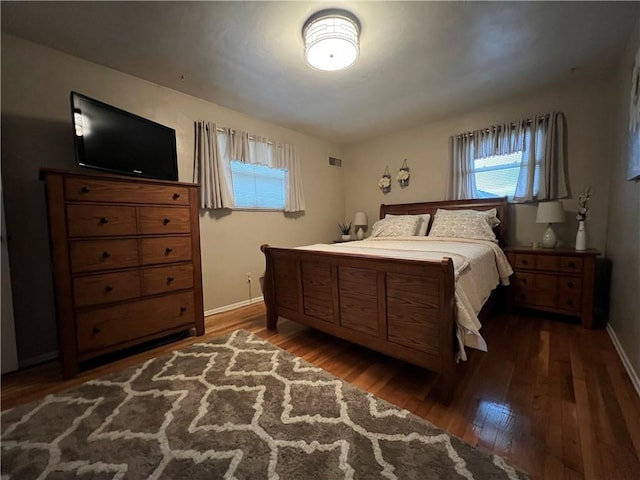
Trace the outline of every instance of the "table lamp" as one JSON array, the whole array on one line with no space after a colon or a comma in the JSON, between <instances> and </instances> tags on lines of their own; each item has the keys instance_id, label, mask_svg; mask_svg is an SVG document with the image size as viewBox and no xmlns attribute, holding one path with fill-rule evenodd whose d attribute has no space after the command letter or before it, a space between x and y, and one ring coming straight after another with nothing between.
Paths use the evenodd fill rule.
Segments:
<instances>
[{"instance_id":1,"label":"table lamp","mask_svg":"<svg viewBox=\"0 0 640 480\"><path fill-rule=\"evenodd\" d=\"M367 216L365 212L356 212L353 223L356 228L356 235L358 240L364 239L364 228L367 226L368 222Z\"/></svg>"},{"instance_id":2,"label":"table lamp","mask_svg":"<svg viewBox=\"0 0 640 480\"><path fill-rule=\"evenodd\" d=\"M557 236L552 227L553 223L565 223L565 214L561 201L550 201L548 202L542 202L538 204L536 223L547 223L547 228L542 239L542 245L546 248L555 248L558 240Z\"/></svg>"}]
</instances>

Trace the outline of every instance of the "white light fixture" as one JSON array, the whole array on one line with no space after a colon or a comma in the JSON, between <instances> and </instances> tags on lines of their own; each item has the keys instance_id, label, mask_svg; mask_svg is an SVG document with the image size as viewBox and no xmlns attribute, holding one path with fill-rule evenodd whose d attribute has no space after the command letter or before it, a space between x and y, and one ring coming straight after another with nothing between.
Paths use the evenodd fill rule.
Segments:
<instances>
[{"instance_id":1,"label":"white light fixture","mask_svg":"<svg viewBox=\"0 0 640 480\"><path fill-rule=\"evenodd\" d=\"M367 216L365 212L356 212L353 223L357 230L357 234L356 235L358 240L364 239L364 227L366 227L368 223Z\"/></svg>"},{"instance_id":2,"label":"white light fixture","mask_svg":"<svg viewBox=\"0 0 640 480\"><path fill-rule=\"evenodd\" d=\"M552 227L553 223L565 223L565 214L561 201L551 201L549 202L542 202L538 204L536 223L547 223L548 225L543 237L542 244L544 248L555 248L557 241L557 236Z\"/></svg>"},{"instance_id":3,"label":"white light fixture","mask_svg":"<svg viewBox=\"0 0 640 480\"><path fill-rule=\"evenodd\" d=\"M352 65L359 56L359 46L360 24L357 18L349 12L341 9L326 9L318 12L310 17L303 26L302 34L305 45L305 59L310 66L318 70L333 71L344 69Z\"/></svg>"}]
</instances>

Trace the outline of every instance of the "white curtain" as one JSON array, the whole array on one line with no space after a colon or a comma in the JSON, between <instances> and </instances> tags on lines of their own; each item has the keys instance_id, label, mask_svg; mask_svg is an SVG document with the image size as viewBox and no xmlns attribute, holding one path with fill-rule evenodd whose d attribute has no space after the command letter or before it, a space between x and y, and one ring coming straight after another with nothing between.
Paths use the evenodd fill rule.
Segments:
<instances>
[{"instance_id":1,"label":"white curtain","mask_svg":"<svg viewBox=\"0 0 640 480\"><path fill-rule=\"evenodd\" d=\"M568 191L565 170L565 116L560 112L553 112L547 115L534 117L532 121L524 119L514 123L493 126L489 128L452 136L449 143L450 166L449 179L447 187L447 199L476 198L478 194L475 182L474 159L509 154L519 151L523 152L517 186L513 199L514 202L524 202L536 200L550 200L568 197Z\"/></svg>"},{"instance_id":2,"label":"white curtain","mask_svg":"<svg viewBox=\"0 0 640 480\"><path fill-rule=\"evenodd\" d=\"M525 136L525 146L518 181L514 198L514 202L538 201L559 199L568 197L568 189L565 171L565 118L562 112L552 112L551 114L540 117L535 117L527 128Z\"/></svg>"},{"instance_id":3,"label":"white curtain","mask_svg":"<svg viewBox=\"0 0 640 480\"><path fill-rule=\"evenodd\" d=\"M463 134L450 137L449 147L450 161L449 180L448 178L446 198L450 200L455 199L477 198L478 194L476 185L474 167L474 142L472 134Z\"/></svg>"},{"instance_id":4,"label":"white curtain","mask_svg":"<svg viewBox=\"0 0 640 480\"><path fill-rule=\"evenodd\" d=\"M301 171L298 157L296 149L294 145L279 143L276 149L276 157L274 166L277 168L283 168L287 170L287 182L285 208L285 212L297 212L305 210L305 200L302 186Z\"/></svg>"},{"instance_id":5,"label":"white curtain","mask_svg":"<svg viewBox=\"0 0 640 480\"><path fill-rule=\"evenodd\" d=\"M290 144L269 142L266 137L256 136L250 139L249 133L239 130L221 129L211 122L200 121L195 123L194 182L200 183L200 208L207 209L234 208L231 160L266 165L273 168L287 169L287 175L284 211L289 212L305 211L305 203L302 183L300 163L295 146Z\"/></svg>"},{"instance_id":6,"label":"white curtain","mask_svg":"<svg viewBox=\"0 0 640 480\"><path fill-rule=\"evenodd\" d=\"M230 165L221 151L218 139L218 129L215 123L203 121L197 121L195 125L194 170L194 182L200 184L200 208L207 209L234 208Z\"/></svg>"}]
</instances>

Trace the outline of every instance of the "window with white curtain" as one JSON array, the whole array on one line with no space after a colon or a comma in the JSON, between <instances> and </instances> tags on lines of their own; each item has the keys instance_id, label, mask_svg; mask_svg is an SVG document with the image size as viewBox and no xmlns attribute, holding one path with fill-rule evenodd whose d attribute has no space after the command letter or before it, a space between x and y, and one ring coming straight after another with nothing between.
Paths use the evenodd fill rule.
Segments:
<instances>
[{"instance_id":1,"label":"window with white curtain","mask_svg":"<svg viewBox=\"0 0 640 480\"><path fill-rule=\"evenodd\" d=\"M235 208L281 210L285 208L286 169L273 168L266 165L245 163L238 161L231 161L232 182Z\"/></svg>"},{"instance_id":2,"label":"window with white curtain","mask_svg":"<svg viewBox=\"0 0 640 480\"><path fill-rule=\"evenodd\" d=\"M568 197L568 189L565 171L566 121L561 111L543 115L455 135L449 138L450 171L447 186L447 199L454 199L501 197L507 196L510 201L516 203L559 199Z\"/></svg>"}]
</instances>

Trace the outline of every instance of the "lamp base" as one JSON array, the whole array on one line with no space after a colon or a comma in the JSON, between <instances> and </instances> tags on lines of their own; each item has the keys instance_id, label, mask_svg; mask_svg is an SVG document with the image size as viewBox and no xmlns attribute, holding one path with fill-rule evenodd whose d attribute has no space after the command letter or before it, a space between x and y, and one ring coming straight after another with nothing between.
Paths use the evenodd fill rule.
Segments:
<instances>
[{"instance_id":1,"label":"lamp base","mask_svg":"<svg viewBox=\"0 0 640 480\"><path fill-rule=\"evenodd\" d=\"M358 227L356 236L358 240L363 240L364 238L364 230L362 227Z\"/></svg>"},{"instance_id":2,"label":"lamp base","mask_svg":"<svg viewBox=\"0 0 640 480\"><path fill-rule=\"evenodd\" d=\"M542 244L544 248L555 248L557 244L557 236L552 227L552 223L549 223L545 232L542 239Z\"/></svg>"}]
</instances>

